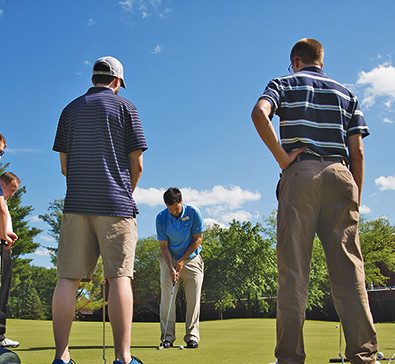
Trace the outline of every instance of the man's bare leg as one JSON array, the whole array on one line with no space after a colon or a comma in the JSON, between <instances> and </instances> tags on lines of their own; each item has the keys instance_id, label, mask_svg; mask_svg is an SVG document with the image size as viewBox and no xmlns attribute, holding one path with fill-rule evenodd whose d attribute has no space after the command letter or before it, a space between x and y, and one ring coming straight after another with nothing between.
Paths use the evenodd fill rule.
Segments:
<instances>
[{"instance_id":1,"label":"man's bare leg","mask_svg":"<svg viewBox=\"0 0 395 364\"><path fill-rule=\"evenodd\" d=\"M70 362L70 357L68 345L70 332L75 312L75 308L76 292L81 279L70 279L60 278L54 292L52 304L53 328L56 350L55 359L61 359L66 362Z\"/></svg>"},{"instance_id":2,"label":"man's bare leg","mask_svg":"<svg viewBox=\"0 0 395 364\"><path fill-rule=\"evenodd\" d=\"M112 328L113 334L115 354L115 358L126 364L129 364L131 360L130 348L131 340L132 316L133 312L133 297L131 281L130 277L115 277L108 280L110 285L109 292L108 311Z\"/></svg>"}]
</instances>

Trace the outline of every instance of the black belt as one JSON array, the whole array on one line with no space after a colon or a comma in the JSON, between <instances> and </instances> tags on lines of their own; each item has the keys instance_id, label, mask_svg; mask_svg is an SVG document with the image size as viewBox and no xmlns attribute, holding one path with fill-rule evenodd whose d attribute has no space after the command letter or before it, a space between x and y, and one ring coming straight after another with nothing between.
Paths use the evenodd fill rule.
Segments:
<instances>
[{"instance_id":1,"label":"black belt","mask_svg":"<svg viewBox=\"0 0 395 364\"><path fill-rule=\"evenodd\" d=\"M323 162L325 161L329 161L338 162L343 164L347 166L348 165L347 161L343 158L341 157L323 156L319 156L308 153L301 153L296 157L295 161L311 160L315 160Z\"/></svg>"}]
</instances>

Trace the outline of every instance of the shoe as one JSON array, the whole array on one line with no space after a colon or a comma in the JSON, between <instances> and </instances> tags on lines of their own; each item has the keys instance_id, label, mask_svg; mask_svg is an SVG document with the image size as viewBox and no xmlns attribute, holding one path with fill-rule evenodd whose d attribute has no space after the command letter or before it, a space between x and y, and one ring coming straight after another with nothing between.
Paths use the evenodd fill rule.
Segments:
<instances>
[{"instance_id":1,"label":"shoe","mask_svg":"<svg viewBox=\"0 0 395 364\"><path fill-rule=\"evenodd\" d=\"M168 348L173 347L173 343L167 340L165 340L162 344L162 345L164 348Z\"/></svg>"},{"instance_id":2,"label":"shoe","mask_svg":"<svg viewBox=\"0 0 395 364\"><path fill-rule=\"evenodd\" d=\"M74 362L71 358L69 362L65 362L61 359L56 359L51 363L54 364L76 364L75 361Z\"/></svg>"},{"instance_id":3,"label":"shoe","mask_svg":"<svg viewBox=\"0 0 395 364\"><path fill-rule=\"evenodd\" d=\"M187 348L198 348L198 342L197 342L193 340L189 340L187 344Z\"/></svg>"},{"instance_id":4,"label":"shoe","mask_svg":"<svg viewBox=\"0 0 395 364\"><path fill-rule=\"evenodd\" d=\"M139 359L135 357L132 356L132 361L128 364L143 364L143 362ZM124 364L121 361L117 360L116 360L112 363L115 364Z\"/></svg>"},{"instance_id":5,"label":"shoe","mask_svg":"<svg viewBox=\"0 0 395 364\"><path fill-rule=\"evenodd\" d=\"M7 347L15 348L19 346L19 342L11 340L7 338L4 338L0 343L1 347L2 347L9 348Z\"/></svg>"}]
</instances>

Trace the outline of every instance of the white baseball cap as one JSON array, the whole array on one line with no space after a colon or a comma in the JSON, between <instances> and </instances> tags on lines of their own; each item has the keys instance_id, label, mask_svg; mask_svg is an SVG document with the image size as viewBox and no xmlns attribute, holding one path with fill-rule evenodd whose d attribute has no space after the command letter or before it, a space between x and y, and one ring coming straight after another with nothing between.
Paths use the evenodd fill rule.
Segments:
<instances>
[{"instance_id":1,"label":"white baseball cap","mask_svg":"<svg viewBox=\"0 0 395 364\"><path fill-rule=\"evenodd\" d=\"M98 59L96 61L93 67L93 75L104 75L113 76L121 79L121 85L123 88L127 88L126 87L124 80L123 71L123 67L120 61L115 58L111 56L106 56ZM104 62L109 66L110 70L108 71L96 71L95 68L96 64L100 62Z\"/></svg>"}]
</instances>

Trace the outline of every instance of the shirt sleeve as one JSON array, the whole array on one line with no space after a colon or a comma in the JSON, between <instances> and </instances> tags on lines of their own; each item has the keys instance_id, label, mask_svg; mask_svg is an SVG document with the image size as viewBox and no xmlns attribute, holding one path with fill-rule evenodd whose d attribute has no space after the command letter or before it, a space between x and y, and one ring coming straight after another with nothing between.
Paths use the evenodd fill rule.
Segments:
<instances>
[{"instance_id":1,"label":"shirt sleeve","mask_svg":"<svg viewBox=\"0 0 395 364\"><path fill-rule=\"evenodd\" d=\"M268 85L266 87L263 93L259 98L259 100L264 99L268 101L272 106L272 112L270 116L271 119L276 112L278 108L279 108L281 95L279 86L279 82L275 79L275 80L270 81Z\"/></svg>"},{"instance_id":2,"label":"shirt sleeve","mask_svg":"<svg viewBox=\"0 0 395 364\"><path fill-rule=\"evenodd\" d=\"M128 154L136 150L142 149L144 151L148 149L137 109L133 106L129 106L129 117L126 124L125 129L125 142L126 150L127 154Z\"/></svg>"},{"instance_id":3,"label":"shirt sleeve","mask_svg":"<svg viewBox=\"0 0 395 364\"><path fill-rule=\"evenodd\" d=\"M355 100L356 100L354 109L347 131L347 135L348 137L352 135L359 134L361 134L363 138L369 135L370 134L369 129L367 125L365 120L364 115L359 106L358 100L357 100L355 96Z\"/></svg>"},{"instance_id":4,"label":"shirt sleeve","mask_svg":"<svg viewBox=\"0 0 395 364\"><path fill-rule=\"evenodd\" d=\"M156 217L156 226L157 236L157 240L162 241L168 241L168 237L165 232L160 214Z\"/></svg>"},{"instance_id":5,"label":"shirt sleeve","mask_svg":"<svg viewBox=\"0 0 395 364\"><path fill-rule=\"evenodd\" d=\"M4 195L3 192L1 184L0 185L0 196L3 196Z\"/></svg>"},{"instance_id":6,"label":"shirt sleeve","mask_svg":"<svg viewBox=\"0 0 395 364\"><path fill-rule=\"evenodd\" d=\"M194 235L202 233L205 231L205 225L201 215L201 213L199 209L195 208L194 211L193 222L191 232L192 230L192 235Z\"/></svg>"},{"instance_id":7,"label":"shirt sleeve","mask_svg":"<svg viewBox=\"0 0 395 364\"><path fill-rule=\"evenodd\" d=\"M53 147L53 151L67 153L67 140L66 135L65 116L65 112L64 109L59 119L57 130Z\"/></svg>"}]
</instances>

